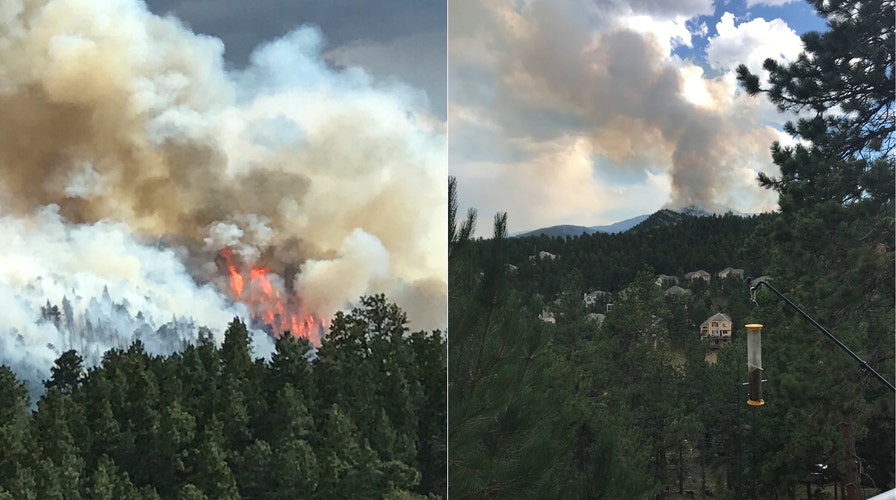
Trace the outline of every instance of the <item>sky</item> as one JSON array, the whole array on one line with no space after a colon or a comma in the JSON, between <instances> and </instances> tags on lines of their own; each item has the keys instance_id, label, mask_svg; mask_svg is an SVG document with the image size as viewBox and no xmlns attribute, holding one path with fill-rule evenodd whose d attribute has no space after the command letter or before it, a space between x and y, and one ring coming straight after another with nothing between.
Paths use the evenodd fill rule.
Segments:
<instances>
[{"instance_id":1,"label":"sky","mask_svg":"<svg viewBox=\"0 0 896 500\"><path fill-rule=\"evenodd\" d=\"M446 65L446 6L444 1L394 0L375 2L363 0L305 0L301 1L263 0L248 2L237 0L147 0L148 8L157 15L173 15L188 25L193 31L217 37L225 43L225 61L234 68L245 67L252 51L263 42L278 38L299 26L309 24L319 27L325 40L324 57L337 66L361 65L374 76L384 80L396 79L426 91L432 113L438 118L445 119L447 106Z\"/></svg>"},{"instance_id":2,"label":"sky","mask_svg":"<svg viewBox=\"0 0 896 500\"><path fill-rule=\"evenodd\" d=\"M694 205L707 210L757 213L776 209L776 194L757 187L757 172L777 173L768 151L773 141L794 142L780 130L788 119L760 96L750 97L737 86L734 69L741 63L763 76L762 63L768 57L786 61L795 59L802 47L799 35L808 31L825 31L825 23L806 2L781 0L683 0L675 3L650 0L508 0L504 1L456 0L449 3L449 173L458 179L460 208L477 208L481 221L489 221L494 213L507 211L509 233L561 224L604 225L667 208L674 209ZM477 234L488 237L492 228L481 222Z\"/></svg>"}]
</instances>

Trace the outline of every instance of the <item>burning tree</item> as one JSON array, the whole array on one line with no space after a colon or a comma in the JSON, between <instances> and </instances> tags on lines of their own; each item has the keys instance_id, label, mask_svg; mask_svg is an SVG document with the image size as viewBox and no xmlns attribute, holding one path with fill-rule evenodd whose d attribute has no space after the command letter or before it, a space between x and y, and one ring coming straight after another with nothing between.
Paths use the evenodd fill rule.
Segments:
<instances>
[{"instance_id":1,"label":"burning tree","mask_svg":"<svg viewBox=\"0 0 896 500\"><path fill-rule=\"evenodd\" d=\"M229 291L234 299L247 305L252 313L253 326L265 328L278 339L287 331L294 336L305 338L320 346L322 333L326 331L327 323L315 313L304 310L302 298L297 292L289 290L284 284L284 280L272 272L270 267L255 264L248 266L241 265L234 256L231 248L225 247L220 252L221 265L228 275L229 281ZM242 268L248 267L248 273Z\"/></svg>"}]
</instances>

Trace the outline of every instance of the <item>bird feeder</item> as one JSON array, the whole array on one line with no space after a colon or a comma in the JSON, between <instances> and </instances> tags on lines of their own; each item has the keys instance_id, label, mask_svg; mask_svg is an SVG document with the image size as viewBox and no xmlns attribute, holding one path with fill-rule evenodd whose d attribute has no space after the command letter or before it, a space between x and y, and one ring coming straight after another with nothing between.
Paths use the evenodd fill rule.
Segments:
<instances>
[{"instance_id":1,"label":"bird feeder","mask_svg":"<svg viewBox=\"0 0 896 500\"><path fill-rule=\"evenodd\" d=\"M759 406L764 404L761 388L762 378L761 347L761 331L763 325L759 324L746 324L747 332L747 358L749 381L749 394L748 405L755 406Z\"/></svg>"}]
</instances>

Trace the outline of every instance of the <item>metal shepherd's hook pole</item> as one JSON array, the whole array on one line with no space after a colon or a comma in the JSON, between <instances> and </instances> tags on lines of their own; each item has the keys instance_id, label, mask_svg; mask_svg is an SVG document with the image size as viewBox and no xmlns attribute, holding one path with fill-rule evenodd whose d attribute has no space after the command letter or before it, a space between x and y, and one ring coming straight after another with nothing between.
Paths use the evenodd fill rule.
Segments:
<instances>
[{"instance_id":1,"label":"metal shepherd's hook pole","mask_svg":"<svg viewBox=\"0 0 896 500\"><path fill-rule=\"evenodd\" d=\"M869 372L894 392L896 392L896 387L883 377L856 354L817 322L799 307L765 280L760 280L750 288L751 296L760 286L764 285L772 291L829 338L858 362L861 368Z\"/></svg>"}]
</instances>

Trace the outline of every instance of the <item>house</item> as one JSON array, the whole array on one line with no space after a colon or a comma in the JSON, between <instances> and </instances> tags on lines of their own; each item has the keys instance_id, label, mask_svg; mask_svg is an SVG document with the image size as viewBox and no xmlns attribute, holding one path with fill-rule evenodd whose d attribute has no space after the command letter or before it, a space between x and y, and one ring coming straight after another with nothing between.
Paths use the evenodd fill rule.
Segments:
<instances>
[{"instance_id":1,"label":"house","mask_svg":"<svg viewBox=\"0 0 896 500\"><path fill-rule=\"evenodd\" d=\"M737 269L728 267L716 274L720 278L737 277L743 279L744 271L743 269Z\"/></svg>"},{"instance_id":2,"label":"house","mask_svg":"<svg viewBox=\"0 0 896 500\"><path fill-rule=\"evenodd\" d=\"M683 296L688 297L693 295L693 292L676 285L667 289L663 292L665 296Z\"/></svg>"},{"instance_id":3,"label":"house","mask_svg":"<svg viewBox=\"0 0 896 500\"><path fill-rule=\"evenodd\" d=\"M555 324L556 322L553 312L550 311L545 309L539 317L541 319L545 322Z\"/></svg>"},{"instance_id":4,"label":"house","mask_svg":"<svg viewBox=\"0 0 896 500\"><path fill-rule=\"evenodd\" d=\"M711 275L707 272L703 270L699 270L687 273L684 276L685 280L692 281L696 278L700 278L708 282L710 281Z\"/></svg>"},{"instance_id":5,"label":"house","mask_svg":"<svg viewBox=\"0 0 896 500\"><path fill-rule=\"evenodd\" d=\"M600 298L611 295L608 292L600 290L597 290L592 292L584 294L583 299L585 306L591 306L596 304Z\"/></svg>"},{"instance_id":6,"label":"house","mask_svg":"<svg viewBox=\"0 0 896 500\"><path fill-rule=\"evenodd\" d=\"M709 337L709 345L711 349L717 349L731 341L732 325L732 320L727 314L721 313L717 313L707 319L700 325L701 339Z\"/></svg>"},{"instance_id":7,"label":"house","mask_svg":"<svg viewBox=\"0 0 896 500\"><path fill-rule=\"evenodd\" d=\"M672 276L661 274L656 277L655 283L657 286L666 287L678 284L678 279L676 276Z\"/></svg>"},{"instance_id":8,"label":"house","mask_svg":"<svg viewBox=\"0 0 896 500\"><path fill-rule=\"evenodd\" d=\"M546 251L540 251L535 255L531 255L529 256L529 260L536 260L536 259L540 260L549 259L553 260L558 256L556 255Z\"/></svg>"}]
</instances>

